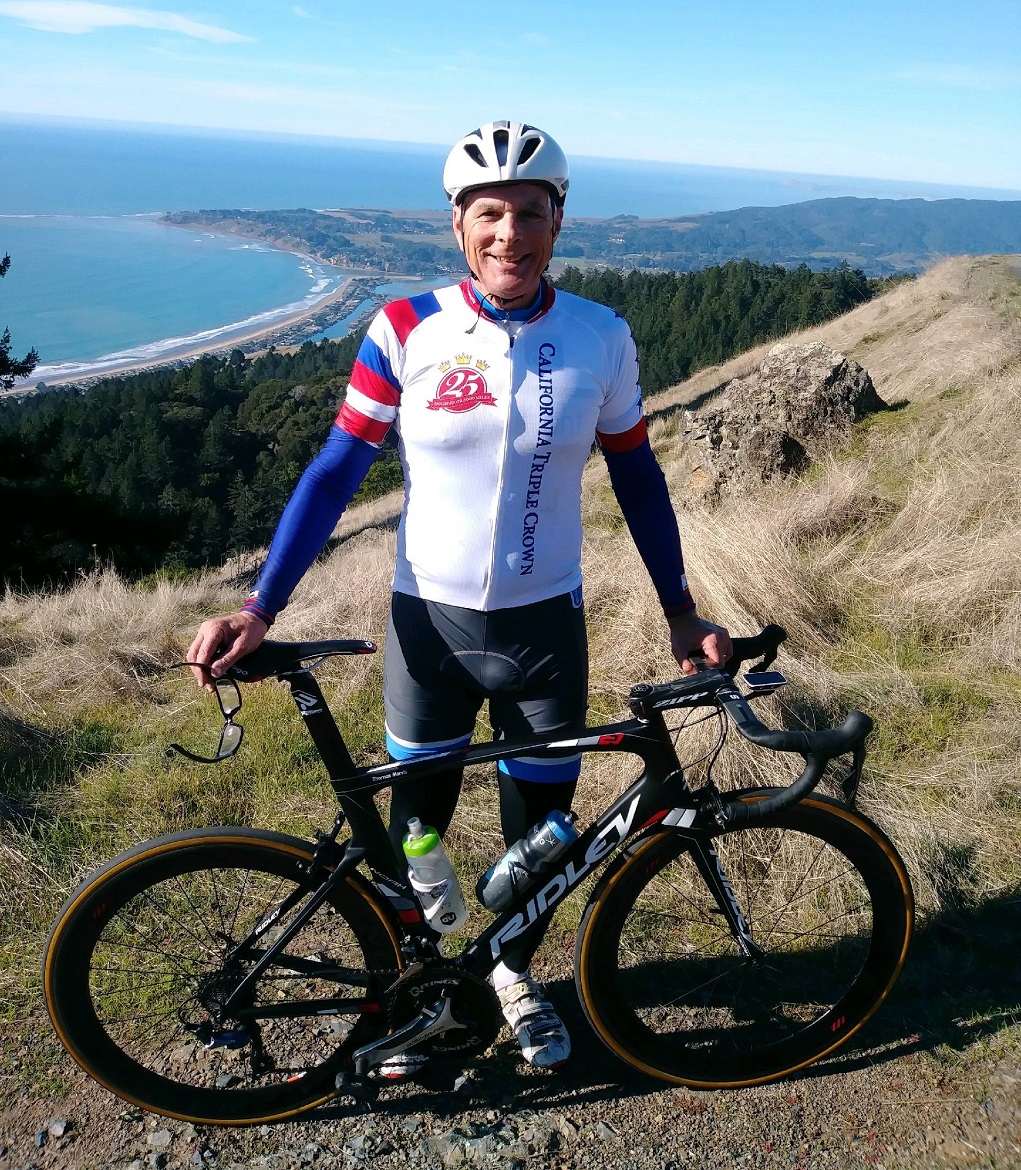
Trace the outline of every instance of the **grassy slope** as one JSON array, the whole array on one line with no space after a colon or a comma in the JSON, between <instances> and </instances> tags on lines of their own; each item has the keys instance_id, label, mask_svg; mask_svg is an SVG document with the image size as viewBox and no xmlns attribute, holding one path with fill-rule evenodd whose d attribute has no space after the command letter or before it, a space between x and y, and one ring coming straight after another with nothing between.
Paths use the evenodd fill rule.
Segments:
<instances>
[{"instance_id":1,"label":"grassy slope","mask_svg":"<svg viewBox=\"0 0 1021 1170\"><path fill-rule=\"evenodd\" d=\"M678 501L693 586L705 612L742 633L775 619L792 634L781 665L793 681L786 713L829 720L852 704L870 711L880 720L862 802L896 838L910 864L922 905L933 913L978 905L1021 886L1017 849L1021 826L1021 588L1021 341L1021 286L1009 262L1000 259L948 260L919 280L810 333L844 350L868 367L882 396L903 408L876 418L805 480L727 503L713 513L686 508L676 452L681 405L704 399L720 383L754 366L762 350L702 374L651 402L653 436ZM0 1000L14 1019L37 1003L34 972L45 929L69 888L93 865L138 839L189 825L229 821L305 831L331 818L331 800L282 689L269 685L245 691L246 745L234 761L214 769L168 759L163 746L175 738L198 749L216 743L211 705L183 678L156 674L153 666L182 657L198 618L236 605L243 590L238 563L193 583L129 589L112 571L89 576L69 594L0 601L0 732L5 796L35 819L29 832L8 823L0 836ZM594 460L587 473L586 589L593 648L593 715L613 714L633 680L673 675L651 589L611 502L601 461ZM393 499L344 519L343 532L355 534L311 572L275 631L280 637L343 635L382 638L393 543ZM345 661L324 671L352 746L363 760L380 756L379 657ZM452 841L472 875L497 852L497 821L487 777L471 783ZM583 812L627 780L606 756L586 776L577 806ZM719 770L737 784L770 778L764 763L735 744ZM700 754L694 735L686 756Z\"/></svg>"}]
</instances>

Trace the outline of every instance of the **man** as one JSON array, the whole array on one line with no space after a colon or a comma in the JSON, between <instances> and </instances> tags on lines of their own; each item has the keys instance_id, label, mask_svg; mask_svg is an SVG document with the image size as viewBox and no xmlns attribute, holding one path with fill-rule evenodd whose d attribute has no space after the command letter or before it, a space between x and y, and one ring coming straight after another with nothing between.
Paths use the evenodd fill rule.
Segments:
<instances>
[{"instance_id":1,"label":"man","mask_svg":"<svg viewBox=\"0 0 1021 1170\"><path fill-rule=\"evenodd\" d=\"M214 677L256 646L325 542L360 484L391 424L397 428L406 486L383 668L387 746L395 760L468 745L481 704L488 698L495 736L512 740L534 732L572 736L582 730L587 702L587 648L581 594L581 474L594 440L603 448L615 494L663 605L674 653L686 674L695 670L688 656L698 650L714 665L730 657L729 635L698 616L685 579L679 536L665 482L647 439L634 342L625 321L605 307L556 291L542 279L561 227L568 184L567 158L548 133L520 123L492 122L460 139L445 161L444 186L452 205L452 226L472 279L386 306L376 317L359 352L344 403L325 446L303 475L282 517L256 588L239 614L202 623L188 660L209 665ZM539 937L525 937L494 971L493 984L528 1062L556 1068L571 1052L567 1031L528 971ZM551 762L521 758L499 764L502 829L509 846L553 809L569 810L580 770L580 756ZM392 796L390 834L396 850L412 815L444 832L452 819L462 780L456 765L422 789L396 788Z\"/></svg>"}]
</instances>

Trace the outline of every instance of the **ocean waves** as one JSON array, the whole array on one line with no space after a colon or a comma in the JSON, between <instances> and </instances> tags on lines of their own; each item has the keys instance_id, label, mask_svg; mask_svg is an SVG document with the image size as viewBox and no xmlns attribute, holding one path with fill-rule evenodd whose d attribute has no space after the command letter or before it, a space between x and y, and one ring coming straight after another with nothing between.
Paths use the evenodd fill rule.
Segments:
<instances>
[{"instance_id":1,"label":"ocean waves","mask_svg":"<svg viewBox=\"0 0 1021 1170\"><path fill-rule=\"evenodd\" d=\"M283 326L287 322L311 313L326 300L343 292L353 278L347 274L340 274L328 275L322 271L313 274L316 282L305 297L276 308L252 314L241 320L201 330L183 336L164 338L157 341L112 352L89 360L41 363L26 382L32 386L40 381L51 382L102 376L127 369L135 369L194 357L201 353L223 349Z\"/></svg>"},{"instance_id":2,"label":"ocean waves","mask_svg":"<svg viewBox=\"0 0 1021 1170\"><path fill-rule=\"evenodd\" d=\"M42 361L27 384L83 378L192 356L197 352L224 347L315 311L359 273L234 236L167 227L141 216L0 216L0 255L8 251L12 258L11 269L0 287L0 325L9 327L15 353L36 348Z\"/></svg>"}]
</instances>

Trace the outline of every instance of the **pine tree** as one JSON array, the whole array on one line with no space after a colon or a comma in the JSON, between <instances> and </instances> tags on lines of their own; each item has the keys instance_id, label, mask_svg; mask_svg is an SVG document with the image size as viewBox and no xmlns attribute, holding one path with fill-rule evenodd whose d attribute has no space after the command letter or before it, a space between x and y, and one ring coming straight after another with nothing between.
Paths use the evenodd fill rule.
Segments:
<instances>
[{"instance_id":1,"label":"pine tree","mask_svg":"<svg viewBox=\"0 0 1021 1170\"><path fill-rule=\"evenodd\" d=\"M16 379L28 376L38 363L38 354L34 349L30 350L22 360L12 359L10 355L11 345L9 330L5 328L0 339L0 391L10 389ZM0 262L0 278L6 275L11 263L9 255L5 254Z\"/></svg>"}]
</instances>

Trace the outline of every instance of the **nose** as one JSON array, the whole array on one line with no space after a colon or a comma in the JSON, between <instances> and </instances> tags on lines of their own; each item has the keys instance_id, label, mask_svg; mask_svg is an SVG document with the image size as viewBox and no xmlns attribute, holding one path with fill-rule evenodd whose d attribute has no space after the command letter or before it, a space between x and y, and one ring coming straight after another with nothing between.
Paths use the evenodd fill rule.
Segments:
<instances>
[{"instance_id":1,"label":"nose","mask_svg":"<svg viewBox=\"0 0 1021 1170\"><path fill-rule=\"evenodd\" d=\"M496 236L498 240L508 242L512 241L518 238L521 233L517 215L513 211L509 211L501 217L497 224Z\"/></svg>"}]
</instances>

